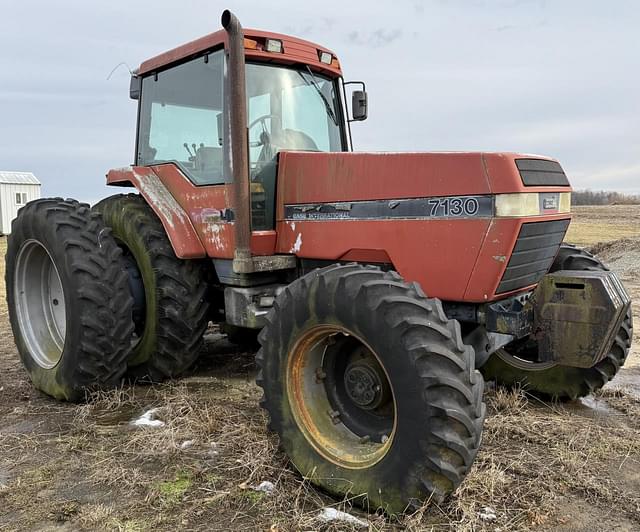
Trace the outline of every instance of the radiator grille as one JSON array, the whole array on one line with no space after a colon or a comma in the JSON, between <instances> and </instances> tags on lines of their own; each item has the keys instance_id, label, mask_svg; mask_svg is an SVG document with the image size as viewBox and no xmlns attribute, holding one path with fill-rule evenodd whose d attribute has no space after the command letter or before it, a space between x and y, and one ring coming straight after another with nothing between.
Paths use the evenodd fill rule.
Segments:
<instances>
[{"instance_id":1,"label":"radiator grille","mask_svg":"<svg viewBox=\"0 0 640 532\"><path fill-rule=\"evenodd\" d=\"M570 219L553 221L524 223L521 228L510 258L496 293L503 293L532 285L538 282L549 270L557 253L568 227Z\"/></svg>"},{"instance_id":2,"label":"radiator grille","mask_svg":"<svg viewBox=\"0 0 640 532\"><path fill-rule=\"evenodd\" d=\"M520 174L522 181L525 186L568 186L569 182L562 168L558 162L539 159L517 159L515 162Z\"/></svg>"}]
</instances>

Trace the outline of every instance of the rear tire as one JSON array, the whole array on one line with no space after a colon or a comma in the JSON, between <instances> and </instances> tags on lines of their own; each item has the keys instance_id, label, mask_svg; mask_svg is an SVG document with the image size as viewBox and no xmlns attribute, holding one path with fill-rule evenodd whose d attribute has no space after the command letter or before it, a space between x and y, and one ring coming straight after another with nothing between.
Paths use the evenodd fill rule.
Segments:
<instances>
[{"instance_id":1,"label":"rear tire","mask_svg":"<svg viewBox=\"0 0 640 532\"><path fill-rule=\"evenodd\" d=\"M493 354L481 369L486 380L493 380L506 387L520 387L544 398L557 399L577 399L599 390L614 377L625 362L631 345L633 329L632 312L630 307L625 318L606 357L591 368L579 368L557 365L550 367L531 364L529 370L526 363L520 362L510 355L508 346ZM549 272L565 270L609 270L597 257L584 250L568 244L563 244ZM526 346L534 354L538 348L533 341Z\"/></svg>"},{"instance_id":2,"label":"rear tire","mask_svg":"<svg viewBox=\"0 0 640 532\"><path fill-rule=\"evenodd\" d=\"M47 394L60 400L79 401L90 391L118 386L126 369L126 361L130 348L130 337L133 330L131 297L128 290L126 274L121 269L121 252L99 214L90 211L89 206L76 201L53 198L33 201L22 208L13 222L6 255L6 284L9 315L14 336L21 359L35 387Z\"/></svg>"},{"instance_id":3,"label":"rear tire","mask_svg":"<svg viewBox=\"0 0 640 532\"><path fill-rule=\"evenodd\" d=\"M201 352L204 333L208 323L209 303L207 297L208 286L202 263L196 260L185 260L177 258L160 220L143 198L135 194L110 196L97 204L92 209L101 213L107 226L111 228L117 243L121 247L128 262L122 264L128 272L134 293L139 292L142 284L143 295L136 309L136 337L129 360L129 377L137 380L156 382L179 376L193 365Z\"/></svg>"},{"instance_id":4,"label":"rear tire","mask_svg":"<svg viewBox=\"0 0 640 532\"><path fill-rule=\"evenodd\" d=\"M257 356L259 371L257 382L264 390L262 405L270 415L270 428L278 433L282 446L299 472L318 486L339 497L352 496L364 507L398 513L431 497L439 502L456 488L472 464L479 447L485 411L482 378L474 368L474 350L462 343L459 323L447 318L438 299L427 299L417 285L405 283L397 273L356 265L336 265L312 272L290 284L278 297L259 337L262 347Z\"/></svg>"}]
</instances>

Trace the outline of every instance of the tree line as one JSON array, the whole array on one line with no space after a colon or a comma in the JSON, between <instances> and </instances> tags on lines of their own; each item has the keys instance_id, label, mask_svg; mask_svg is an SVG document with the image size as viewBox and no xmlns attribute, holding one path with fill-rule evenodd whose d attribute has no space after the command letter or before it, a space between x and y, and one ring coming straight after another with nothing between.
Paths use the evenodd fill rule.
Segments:
<instances>
[{"instance_id":1,"label":"tree line","mask_svg":"<svg viewBox=\"0 0 640 532\"><path fill-rule=\"evenodd\" d=\"M626 194L618 192L608 191L577 190L572 192L572 205L608 205L623 204L627 205L634 204L640 204L640 195Z\"/></svg>"}]
</instances>

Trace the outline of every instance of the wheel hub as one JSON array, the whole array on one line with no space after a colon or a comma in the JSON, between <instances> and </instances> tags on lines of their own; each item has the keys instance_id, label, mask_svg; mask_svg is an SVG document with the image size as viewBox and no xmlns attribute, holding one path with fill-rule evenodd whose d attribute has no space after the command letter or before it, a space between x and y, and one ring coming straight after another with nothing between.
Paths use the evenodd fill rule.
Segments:
<instances>
[{"instance_id":1,"label":"wheel hub","mask_svg":"<svg viewBox=\"0 0 640 532\"><path fill-rule=\"evenodd\" d=\"M344 376L344 383L347 396L357 405L361 408L368 410L372 410L378 407L382 402L383 398L382 387L383 381L375 368L368 364L366 360L362 360L350 364L346 369Z\"/></svg>"}]
</instances>

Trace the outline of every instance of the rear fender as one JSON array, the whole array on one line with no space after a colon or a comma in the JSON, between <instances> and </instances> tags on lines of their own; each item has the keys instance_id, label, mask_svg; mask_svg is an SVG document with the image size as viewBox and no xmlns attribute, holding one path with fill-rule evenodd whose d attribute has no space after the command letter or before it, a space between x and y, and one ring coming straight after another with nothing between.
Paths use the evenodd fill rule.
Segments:
<instances>
[{"instance_id":1,"label":"rear fender","mask_svg":"<svg viewBox=\"0 0 640 532\"><path fill-rule=\"evenodd\" d=\"M134 186L145 199L161 221L177 257L184 259L201 258L206 256L205 248L198 235L188 215L171 194L167 188L151 168L147 167L132 166L125 168L110 170L107 175L107 184L118 186Z\"/></svg>"}]
</instances>

